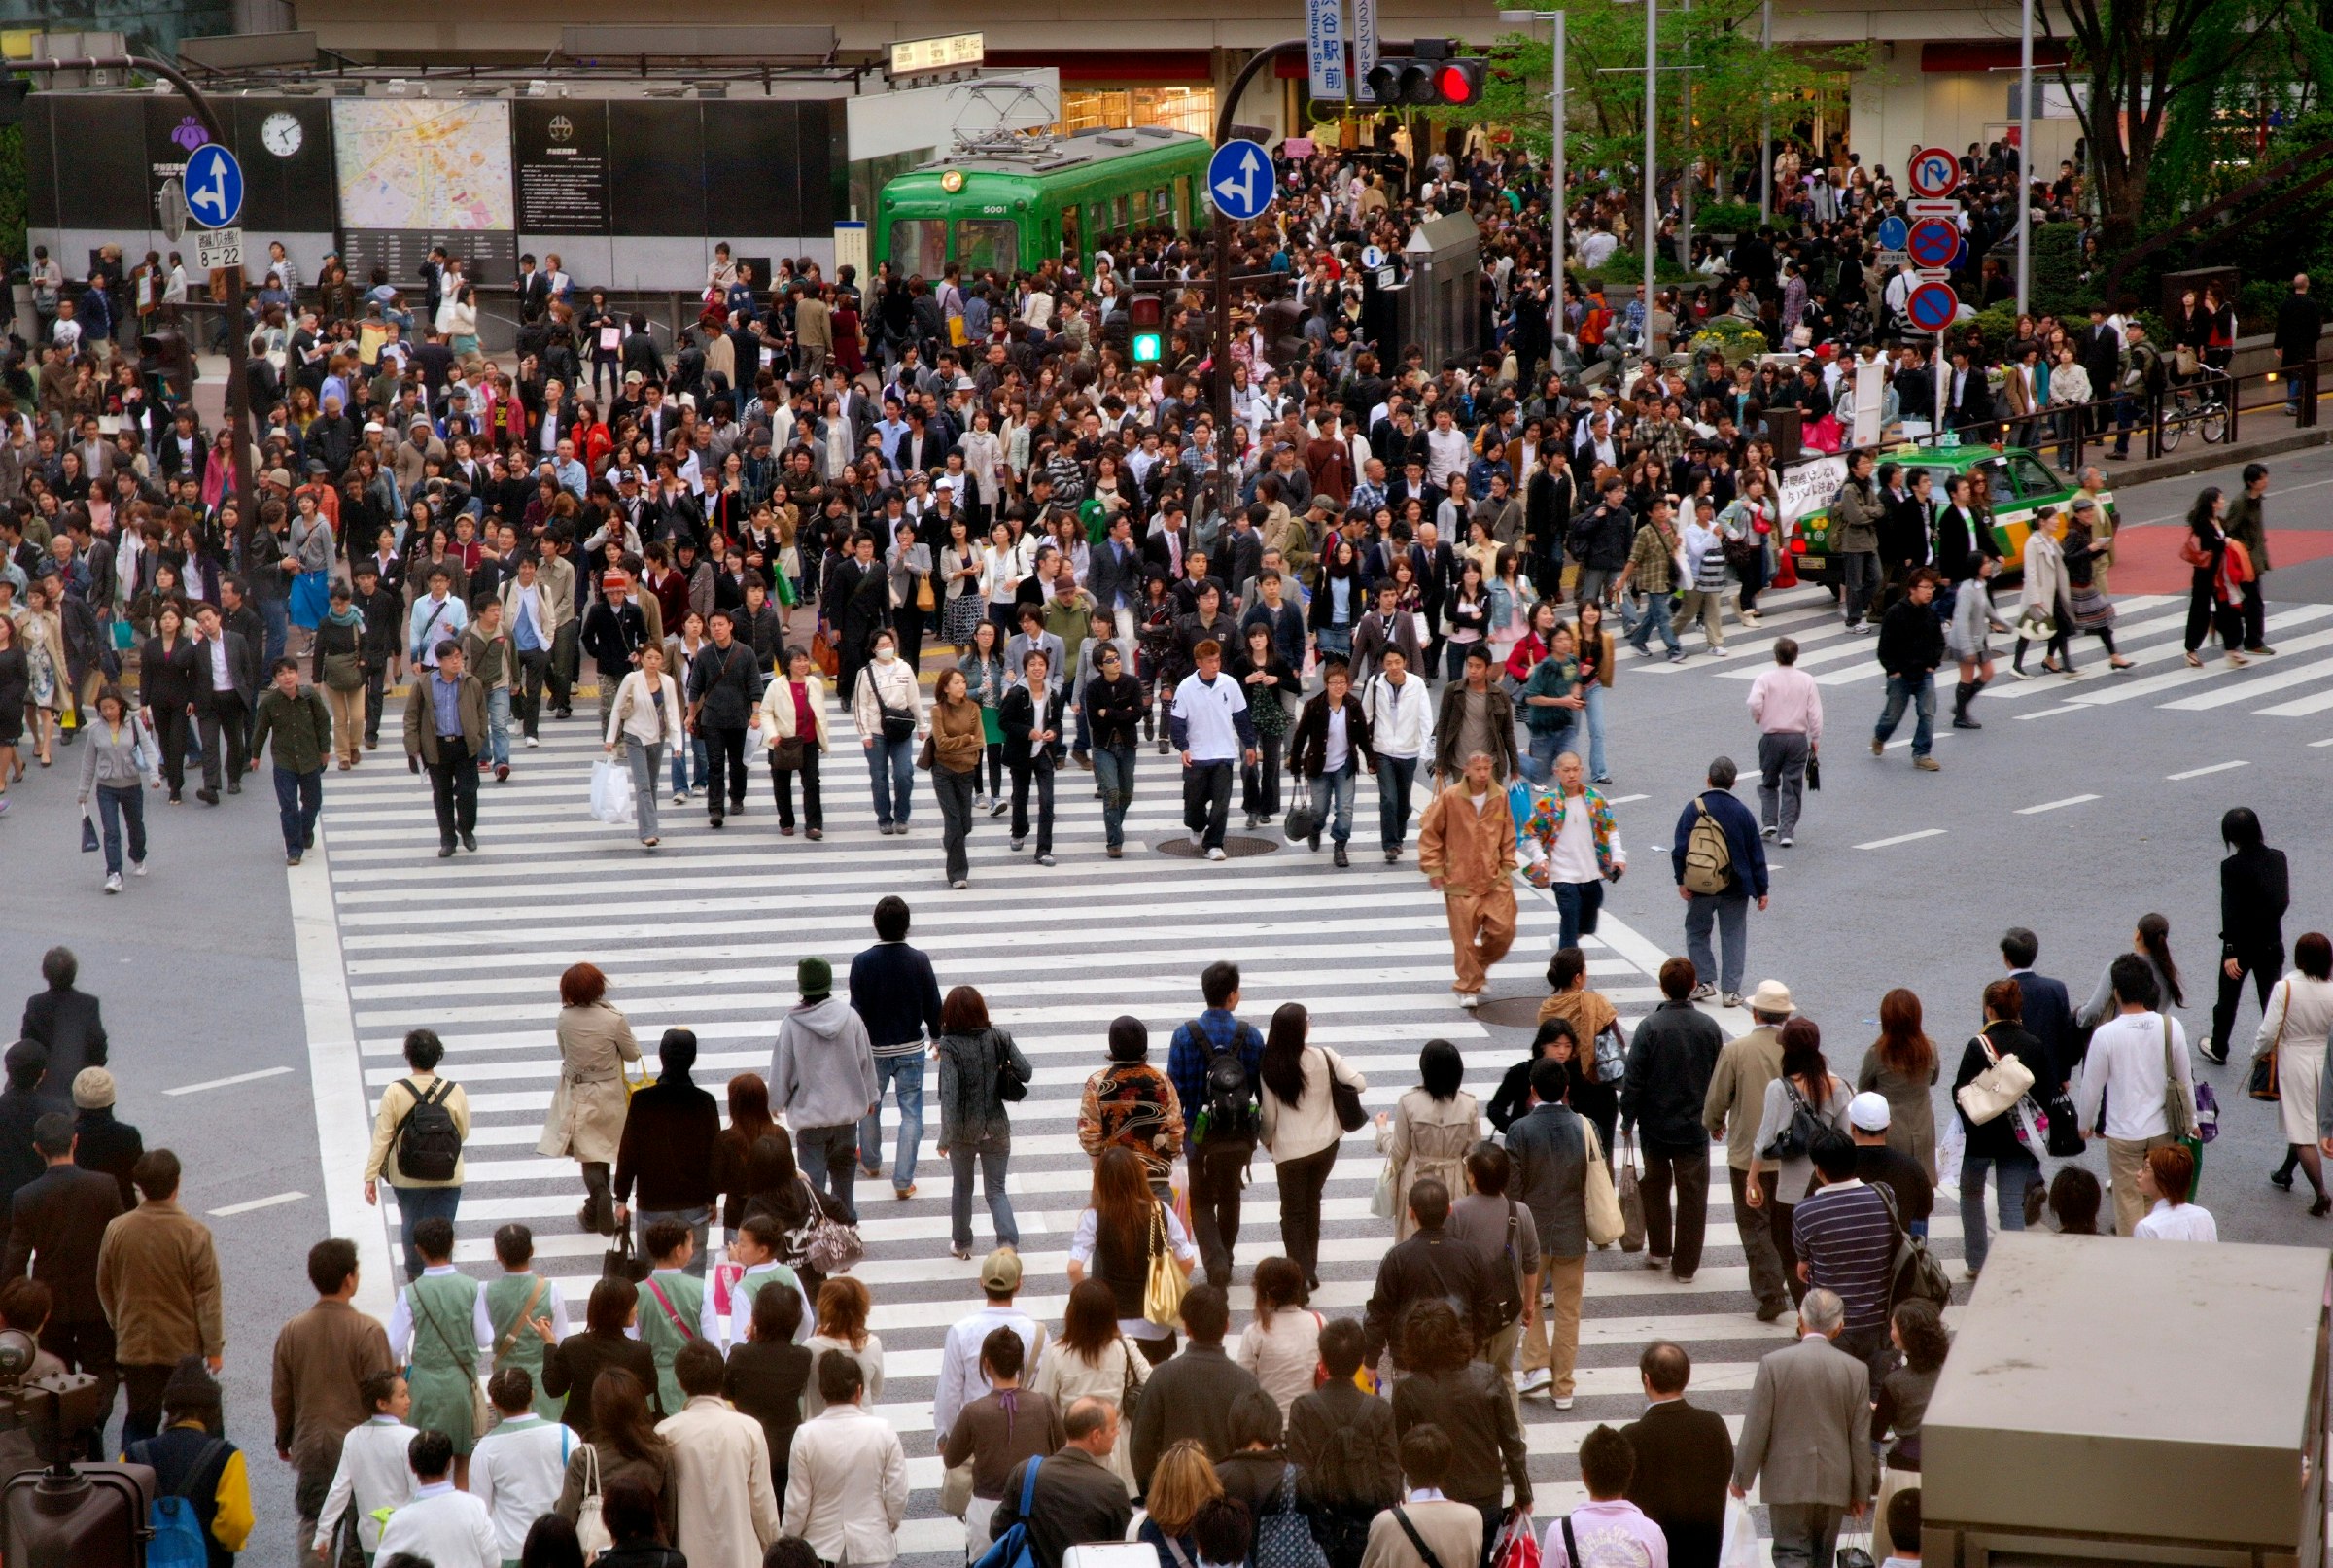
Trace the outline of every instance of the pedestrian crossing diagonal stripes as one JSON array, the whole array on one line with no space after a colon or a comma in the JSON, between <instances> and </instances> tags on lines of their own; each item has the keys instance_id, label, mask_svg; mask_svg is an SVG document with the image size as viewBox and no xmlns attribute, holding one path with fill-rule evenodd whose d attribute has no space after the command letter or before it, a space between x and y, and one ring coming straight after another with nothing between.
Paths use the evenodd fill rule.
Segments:
<instances>
[{"instance_id":1,"label":"pedestrian crossing diagonal stripes","mask_svg":"<svg viewBox=\"0 0 2333 1568\"><path fill-rule=\"evenodd\" d=\"M2303 717L2333 709L2333 606L2311 605L2272 608L2263 622L2278 654L2255 657L2244 668L2227 667L2213 639L2198 651L2206 667L2192 670L2183 664L2187 605L2184 595L2133 595L2116 598L2115 648L2138 667L2129 673L2109 673L2102 645L2078 632L2073 642L2079 679L2039 671L2042 645L2029 646L2026 666L2037 679L2019 682L2007 668L2015 635L1994 634L1990 641L2000 671L1980 701L1987 706L2045 699L2082 709L2140 702L2174 711L2196 712L2242 706L2254 715L2273 718ZM1796 663L1826 688L1868 685L1874 703L1885 677L1877 661L1876 636L1847 633L1831 593L1815 585L1759 595L1760 622L1744 626L1728 606L1723 629L1725 659L1712 658L1698 626L1679 626L1678 639L1689 657L1671 664L1655 640L1649 660L1624 650L1623 675L1751 682L1770 665L1774 644L1786 635L1801 645ZM2016 587L1996 583L1993 589L1998 618L2014 626L2019 611ZM2321 683L2329 689L2277 701L2274 695ZM1939 681L1951 679L1950 663L1938 672Z\"/></svg>"},{"instance_id":2,"label":"pedestrian crossing diagonal stripes","mask_svg":"<svg viewBox=\"0 0 2333 1568\"><path fill-rule=\"evenodd\" d=\"M1062 1268L1092 1174L1073 1133L1081 1084L1101 1063L1108 1021L1131 1011L1150 1026L1152 1062L1163 1066L1172 1028L1199 1011L1198 970L1219 957L1242 962L1242 1015L1261 1025L1283 1000L1310 1008L1313 1041L1335 1048L1370 1080L1365 1104L1381 1111L1416 1083L1418 1047L1439 1036L1461 1048L1470 1091L1485 1101L1529 1036L1455 1006L1444 907L1409 854L1393 867L1375 854L1375 802L1359 802L1351 870L1293 845L1220 865L1166 857L1155 847L1182 834L1176 766L1145 749L1138 762L1124 862L1102 861L1099 810L1085 773L1062 774L1053 869L1008 850L1004 822L981 817L971 839L971 888L944 885L936 810L921 780L907 837L878 836L860 761L845 740L826 761L824 841L779 836L765 784L717 834L697 807L663 807L663 847L652 854L585 811L594 737L585 724L551 724L505 785L481 785L476 852L440 861L425 785L378 758L331 780L321 834L342 960L329 986L345 990L367 1105L398 1077L404 1030L426 1025L445 1040L444 1071L467 1087L473 1114L456 1263L488 1277L494 1227L517 1219L536 1229L539 1265L580 1309L606 1241L577 1228L578 1168L533 1152L557 1070L557 976L572 962L599 964L646 1051L668 1024L686 1025L703 1042L696 1079L716 1094L735 1072L767 1072L799 957L817 952L838 967L873 940L869 911L883 893L905 895L942 987L976 985L1036 1069L1027 1099L1015 1105L1010 1190L1023 1238L1027 1309L1058 1323L1067 1286ZM1719 1148L1705 1261L1690 1286L1616 1250L1590 1255L1575 1411L1522 1402L1540 1515L1584 1501L1574 1452L1595 1422L1633 1420L1643 1404L1635 1361L1650 1338L1675 1338L1695 1358L1694 1396L1739 1421L1757 1358L1790 1340L1789 1325L1756 1321ZM978 1304L977 1266L950 1256L949 1168L936 1158L936 1080L927 1078L916 1199L893 1201L887 1178L856 1187L886 1373L880 1411L903 1434L913 1488L902 1555L932 1568L960 1559L961 1525L939 1512L930 1405L944 1330ZM1346 1137L1323 1198L1320 1310L1359 1316L1391 1231L1368 1211L1380 1162L1367 1132ZM1660 950L1609 916L1588 948L1590 978L1631 1027L1656 1000ZM1557 916L1546 899L1525 893L1515 951L1492 971L1490 997L1540 996ZM1234 1334L1248 1321L1251 1267L1280 1249L1274 1170L1259 1157L1245 1202ZM887 1102L882 1168L892 1172L899 1113ZM975 1257L993 1243L989 1214L974 1202ZM327 1142L366 1137L353 1126L323 1129ZM1957 1240L1959 1224L1940 1212L1933 1234Z\"/></svg>"}]
</instances>

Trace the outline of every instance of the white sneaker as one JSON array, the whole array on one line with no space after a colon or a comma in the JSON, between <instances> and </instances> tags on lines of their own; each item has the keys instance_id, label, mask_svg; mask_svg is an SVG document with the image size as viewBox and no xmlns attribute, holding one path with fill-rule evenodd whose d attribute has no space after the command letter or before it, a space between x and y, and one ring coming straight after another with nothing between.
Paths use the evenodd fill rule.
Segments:
<instances>
[{"instance_id":1,"label":"white sneaker","mask_svg":"<svg viewBox=\"0 0 2333 1568\"><path fill-rule=\"evenodd\" d=\"M1728 650L1722 645L1715 645L1706 649L1711 656L1723 658L1730 656Z\"/></svg>"},{"instance_id":2,"label":"white sneaker","mask_svg":"<svg viewBox=\"0 0 2333 1568\"><path fill-rule=\"evenodd\" d=\"M121 873L109 873L104 882L104 891L109 894L117 894L122 889L122 879Z\"/></svg>"},{"instance_id":3,"label":"white sneaker","mask_svg":"<svg viewBox=\"0 0 2333 1568\"><path fill-rule=\"evenodd\" d=\"M1187 830L1190 843L1196 847L1201 844L1203 839L1203 831L1196 829Z\"/></svg>"},{"instance_id":4,"label":"white sneaker","mask_svg":"<svg viewBox=\"0 0 2333 1568\"><path fill-rule=\"evenodd\" d=\"M1226 851L1220 846L1207 851L1205 856L1208 860L1220 862L1228 858Z\"/></svg>"},{"instance_id":5,"label":"white sneaker","mask_svg":"<svg viewBox=\"0 0 2333 1568\"><path fill-rule=\"evenodd\" d=\"M128 863L128 868L131 875L142 878L148 874L148 862L144 859L133 859Z\"/></svg>"},{"instance_id":6,"label":"white sneaker","mask_svg":"<svg viewBox=\"0 0 2333 1568\"><path fill-rule=\"evenodd\" d=\"M1531 1395L1547 1391L1551 1384L1551 1372L1548 1369L1542 1368L1525 1374L1517 1388L1520 1395Z\"/></svg>"},{"instance_id":7,"label":"white sneaker","mask_svg":"<svg viewBox=\"0 0 2333 1568\"><path fill-rule=\"evenodd\" d=\"M985 794L976 794L973 804L973 810L977 813L986 811L990 804L989 797Z\"/></svg>"},{"instance_id":8,"label":"white sneaker","mask_svg":"<svg viewBox=\"0 0 2333 1568\"><path fill-rule=\"evenodd\" d=\"M1465 1009L1472 1010L1480 1005L1481 998L1480 993L1457 993L1456 998L1460 1006Z\"/></svg>"},{"instance_id":9,"label":"white sneaker","mask_svg":"<svg viewBox=\"0 0 2333 1568\"><path fill-rule=\"evenodd\" d=\"M1554 1406L1557 1411L1569 1411L1574 1407L1575 1401L1574 1396L1560 1396L1554 1399Z\"/></svg>"},{"instance_id":10,"label":"white sneaker","mask_svg":"<svg viewBox=\"0 0 2333 1568\"><path fill-rule=\"evenodd\" d=\"M524 738L524 745L526 749L538 749L540 744L539 738L534 736L528 736Z\"/></svg>"},{"instance_id":11,"label":"white sneaker","mask_svg":"<svg viewBox=\"0 0 2333 1568\"><path fill-rule=\"evenodd\" d=\"M1783 835L1777 841L1780 846L1785 848L1792 847L1793 840L1792 836L1788 835Z\"/></svg>"}]
</instances>

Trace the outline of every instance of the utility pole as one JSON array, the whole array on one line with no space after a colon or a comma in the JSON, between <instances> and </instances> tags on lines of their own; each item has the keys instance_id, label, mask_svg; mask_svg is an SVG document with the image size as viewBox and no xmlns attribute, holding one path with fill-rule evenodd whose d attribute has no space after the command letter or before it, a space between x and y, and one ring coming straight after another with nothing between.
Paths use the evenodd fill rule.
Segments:
<instances>
[{"instance_id":1,"label":"utility pole","mask_svg":"<svg viewBox=\"0 0 2333 1568\"><path fill-rule=\"evenodd\" d=\"M1656 164L1657 0L1645 0L1646 33L1643 177L1644 193L1643 231L1640 240L1643 266L1640 301L1647 339L1641 346L1647 358L1651 357L1650 328L1654 287L1658 209Z\"/></svg>"},{"instance_id":2,"label":"utility pole","mask_svg":"<svg viewBox=\"0 0 2333 1568\"><path fill-rule=\"evenodd\" d=\"M237 557L245 555L258 509L250 453L247 374L248 346L243 322L246 283L242 266L228 268L228 377L225 404L232 444L232 461L238 510ZM40 73L91 70L135 71L168 81L188 103L212 142L226 143L223 124L205 95L177 67L157 59L134 55L102 56L8 62L8 70Z\"/></svg>"},{"instance_id":3,"label":"utility pole","mask_svg":"<svg viewBox=\"0 0 2333 1568\"><path fill-rule=\"evenodd\" d=\"M2016 151L2018 175L2015 188L2017 192L2016 310L2022 316L2030 310L2032 179L2032 133L2034 79L2034 0L2022 0L2021 29L2019 144Z\"/></svg>"},{"instance_id":4,"label":"utility pole","mask_svg":"<svg viewBox=\"0 0 2333 1568\"><path fill-rule=\"evenodd\" d=\"M1770 94L1761 94L1760 165L1758 176L1759 194L1759 220L1761 227L1770 224L1772 215L1771 203L1772 137L1772 107ZM1772 0L1762 0L1761 8L1760 50L1770 52L1772 45Z\"/></svg>"},{"instance_id":5,"label":"utility pole","mask_svg":"<svg viewBox=\"0 0 2333 1568\"><path fill-rule=\"evenodd\" d=\"M1214 268L1212 295L1211 404L1215 425L1217 514L1227 518L1236 502L1236 485L1233 474L1232 411L1231 400L1232 225L1210 192ZM1307 41L1296 38L1257 51L1242 67L1221 97L1215 127L1215 144L1219 147L1232 140L1236 107L1244 89L1265 67L1281 54L1304 54Z\"/></svg>"}]
</instances>

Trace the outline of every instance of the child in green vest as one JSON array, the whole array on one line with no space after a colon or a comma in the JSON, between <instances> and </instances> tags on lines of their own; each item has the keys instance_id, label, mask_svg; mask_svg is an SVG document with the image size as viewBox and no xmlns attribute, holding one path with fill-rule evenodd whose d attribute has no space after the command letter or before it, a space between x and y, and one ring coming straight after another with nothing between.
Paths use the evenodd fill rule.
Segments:
<instances>
[{"instance_id":1,"label":"child in green vest","mask_svg":"<svg viewBox=\"0 0 2333 1568\"><path fill-rule=\"evenodd\" d=\"M480 1286L452 1267L453 1232L451 1221L435 1215L416 1224L413 1242L424 1263L423 1272L400 1292L388 1328L392 1350L406 1354L415 1429L443 1431L454 1445L457 1488L468 1490L468 1461L475 1441L476 1364L479 1353L474 1327Z\"/></svg>"},{"instance_id":2,"label":"child in green vest","mask_svg":"<svg viewBox=\"0 0 2333 1568\"><path fill-rule=\"evenodd\" d=\"M781 1237L777 1222L766 1214L746 1218L730 1250L730 1259L745 1266L746 1273L731 1287L727 1330L727 1345L745 1344L752 1315L752 1302L760 1290L774 1283L791 1290L803 1302L803 1322L811 1321L810 1302L794 1270L776 1260Z\"/></svg>"},{"instance_id":3,"label":"child in green vest","mask_svg":"<svg viewBox=\"0 0 2333 1568\"><path fill-rule=\"evenodd\" d=\"M641 1238L653 1266L648 1277L637 1283L639 1337L653 1354L664 1410L677 1413L687 1402L674 1372L675 1357L693 1338L708 1337L717 1345L717 1315L709 1311L710 1295L705 1280L686 1272L694 1253L693 1230L687 1224L668 1219L649 1224Z\"/></svg>"},{"instance_id":4,"label":"child in green vest","mask_svg":"<svg viewBox=\"0 0 2333 1568\"><path fill-rule=\"evenodd\" d=\"M557 1283L534 1272L532 1230L524 1224L508 1223L495 1231L494 1247L505 1273L483 1287L476 1311L478 1342L491 1347L493 1372L515 1368L526 1371L535 1388L534 1410L550 1421L560 1419L566 1399L541 1391L542 1370L546 1346L567 1338L570 1328L563 1298Z\"/></svg>"}]
</instances>

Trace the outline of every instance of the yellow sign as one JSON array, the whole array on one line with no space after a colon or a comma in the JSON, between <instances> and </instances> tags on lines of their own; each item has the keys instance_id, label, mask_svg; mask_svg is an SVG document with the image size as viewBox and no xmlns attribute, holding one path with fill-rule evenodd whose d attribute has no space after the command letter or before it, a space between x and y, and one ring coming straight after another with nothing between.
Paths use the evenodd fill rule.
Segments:
<instances>
[{"instance_id":1,"label":"yellow sign","mask_svg":"<svg viewBox=\"0 0 2333 1568\"><path fill-rule=\"evenodd\" d=\"M985 33L971 32L953 35L892 43L889 48L889 74L894 77L911 74L980 66L985 58Z\"/></svg>"}]
</instances>

